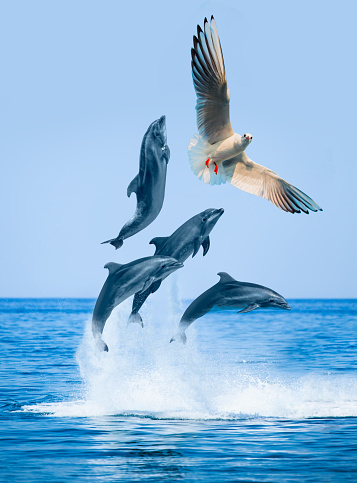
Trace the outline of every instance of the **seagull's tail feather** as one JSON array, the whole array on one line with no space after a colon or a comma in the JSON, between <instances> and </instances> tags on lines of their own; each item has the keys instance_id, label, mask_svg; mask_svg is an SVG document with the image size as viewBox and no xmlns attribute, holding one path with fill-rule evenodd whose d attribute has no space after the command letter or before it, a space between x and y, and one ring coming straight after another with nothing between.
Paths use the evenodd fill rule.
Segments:
<instances>
[{"instance_id":1,"label":"seagull's tail feather","mask_svg":"<svg viewBox=\"0 0 357 483\"><path fill-rule=\"evenodd\" d=\"M191 168L195 175L205 183L213 185L226 183L227 179L222 165L219 165L217 174L214 172L215 166L210 160L207 168L206 161L210 158L212 151L212 147L213 146L196 133L192 139L191 137L188 149L189 161L191 165Z\"/></svg>"}]
</instances>

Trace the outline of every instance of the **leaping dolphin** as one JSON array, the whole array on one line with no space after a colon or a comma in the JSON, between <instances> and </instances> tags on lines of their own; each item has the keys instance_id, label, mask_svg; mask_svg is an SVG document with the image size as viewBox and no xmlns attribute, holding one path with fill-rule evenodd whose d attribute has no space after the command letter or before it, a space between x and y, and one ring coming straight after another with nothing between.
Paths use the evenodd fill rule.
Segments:
<instances>
[{"instance_id":1,"label":"leaping dolphin","mask_svg":"<svg viewBox=\"0 0 357 483\"><path fill-rule=\"evenodd\" d=\"M259 308L277 308L290 310L290 307L282 296L267 287L251 283L237 281L226 272L219 272L220 281L199 296L188 306L181 319L179 325L179 331L170 341L178 340L183 343L186 343L186 338L185 330L198 318L202 317L213 309L241 309L237 313L246 313Z\"/></svg>"},{"instance_id":2,"label":"leaping dolphin","mask_svg":"<svg viewBox=\"0 0 357 483\"><path fill-rule=\"evenodd\" d=\"M204 257L207 253L210 246L210 240L209 235L224 211L223 209L206 209L206 210L192 217L182 225L169 237L157 237L151 240L149 244L154 244L156 248L154 256L161 255L173 257L183 263L191 254L194 258L202 244ZM142 318L138 312L150 294L156 292L160 286L162 281L166 276L153 283L146 290L135 294L132 307L132 311L127 323L135 322L143 326Z\"/></svg>"},{"instance_id":3,"label":"leaping dolphin","mask_svg":"<svg viewBox=\"0 0 357 483\"><path fill-rule=\"evenodd\" d=\"M98 345L103 351L108 351L108 347L101 337L105 324L113 309L127 298L140 290L145 290L154 282L168 275L184 265L172 257L160 256L152 256L139 259L123 265L112 262L106 264L104 268L109 269L109 274L102 288L95 305L92 320L92 331Z\"/></svg>"},{"instance_id":4,"label":"leaping dolphin","mask_svg":"<svg viewBox=\"0 0 357 483\"><path fill-rule=\"evenodd\" d=\"M167 166L170 156L170 151L167 145L166 124L166 116L162 116L150 125L145 134L142 142L140 156L140 166L138 175L132 180L127 189L128 198L135 191L137 199L137 205L136 210L133 216L122 228L116 238L102 242L102 244L109 243L117 249L123 245L123 240L132 236L141 231L154 221L160 212L164 201L166 180Z\"/></svg>"}]
</instances>

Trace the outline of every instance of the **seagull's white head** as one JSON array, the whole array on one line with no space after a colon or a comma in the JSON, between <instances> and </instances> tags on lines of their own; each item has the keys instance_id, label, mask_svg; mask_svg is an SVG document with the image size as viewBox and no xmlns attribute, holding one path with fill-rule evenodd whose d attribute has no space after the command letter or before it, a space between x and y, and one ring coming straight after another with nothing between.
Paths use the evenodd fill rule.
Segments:
<instances>
[{"instance_id":1,"label":"seagull's white head","mask_svg":"<svg viewBox=\"0 0 357 483\"><path fill-rule=\"evenodd\" d=\"M243 136L243 137L242 141L248 145L251 141L252 141L253 137L251 134L247 133L246 132Z\"/></svg>"}]
</instances>

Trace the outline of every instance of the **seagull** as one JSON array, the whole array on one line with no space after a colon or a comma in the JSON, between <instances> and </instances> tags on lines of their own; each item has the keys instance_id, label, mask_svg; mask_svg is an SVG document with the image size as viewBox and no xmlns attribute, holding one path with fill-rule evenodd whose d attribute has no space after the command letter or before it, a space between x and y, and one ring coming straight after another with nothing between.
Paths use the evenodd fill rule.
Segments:
<instances>
[{"instance_id":1,"label":"seagull","mask_svg":"<svg viewBox=\"0 0 357 483\"><path fill-rule=\"evenodd\" d=\"M191 63L193 82L197 97L196 109L198 133L190 141L188 148L189 159L192 171L206 184L222 184L227 182L244 191L269 200L277 207L287 212L294 213L323 211L319 205L303 192L286 181L273 171L252 161L244 152L254 137L248 133L241 135L234 132L231 125L229 112L230 94L227 84L224 61L218 33L214 18L212 15L210 23L204 18L204 29L197 25L197 36L193 37L192 59Z\"/></svg>"}]
</instances>

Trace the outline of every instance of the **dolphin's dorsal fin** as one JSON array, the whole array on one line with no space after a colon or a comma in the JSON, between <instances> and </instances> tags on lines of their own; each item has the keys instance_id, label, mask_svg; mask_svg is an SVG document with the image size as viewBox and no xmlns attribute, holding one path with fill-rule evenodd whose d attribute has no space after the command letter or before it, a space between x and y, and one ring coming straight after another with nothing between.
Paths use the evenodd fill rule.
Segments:
<instances>
[{"instance_id":1,"label":"dolphin's dorsal fin","mask_svg":"<svg viewBox=\"0 0 357 483\"><path fill-rule=\"evenodd\" d=\"M236 282L236 280L227 273L225 272L220 272L217 274L220 278L220 281L218 283Z\"/></svg>"},{"instance_id":2,"label":"dolphin's dorsal fin","mask_svg":"<svg viewBox=\"0 0 357 483\"><path fill-rule=\"evenodd\" d=\"M121 265L123 264L119 264L114 262L109 262L103 267L106 268L109 270L109 275L113 274L114 273L123 266Z\"/></svg>"},{"instance_id":3,"label":"dolphin's dorsal fin","mask_svg":"<svg viewBox=\"0 0 357 483\"><path fill-rule=\"evenodd\" d=\"M137 175L131 182L128 187L127 190L127 196L130 197L132 193L133 192L137 193L139 186L139 176Z\"/></svg>"},{"instance_id":4,"label":"dolphin's dorsal fin","mask_svg":"<svg viewBox=\"0 0 357 483\"><path fill-rule=\"evenodd\" d=\"M207 253L209 249L210 245L210 239L208 235L203 241L202 243L203 251L203 255L204 257Z\"/></svg>"},{"instance_id":5,"label":"dolphin's dorsal fin","mask_svg":"<svg viewBox=\"0 0 357 483\"><path fill-rule=\"evenodd\" d=\"M166 242L169 237L155 237L148 243L150 244L154 244L156 248L155 254L159 251Z\"/></svg>"}]
</instances>

